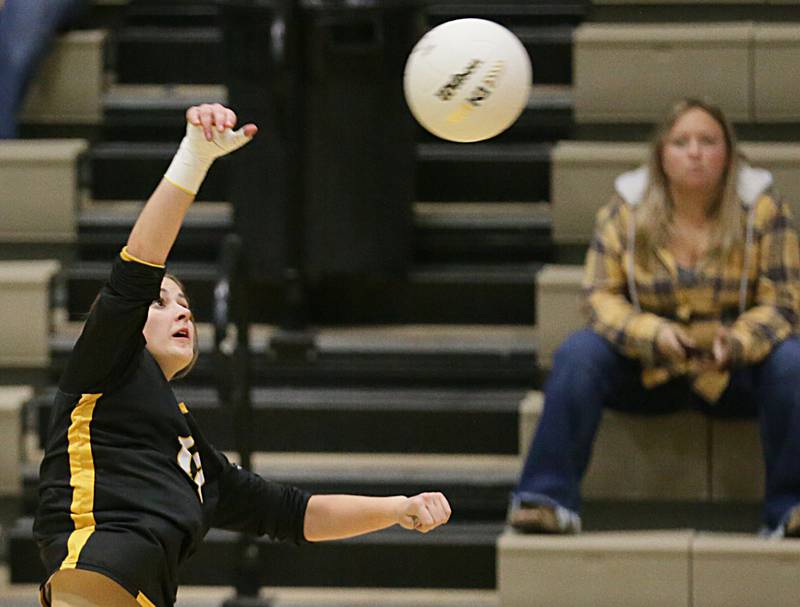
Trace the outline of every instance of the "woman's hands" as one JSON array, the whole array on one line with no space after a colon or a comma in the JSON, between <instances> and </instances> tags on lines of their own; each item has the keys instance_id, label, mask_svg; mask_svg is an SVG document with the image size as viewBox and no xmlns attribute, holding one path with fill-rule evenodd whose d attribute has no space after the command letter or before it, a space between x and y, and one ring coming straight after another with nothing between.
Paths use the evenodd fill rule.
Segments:
<instances>
[{"instance_id":1,"label":"woman's hands","mask_svg":"<svg viewBox=\"0 0 800 607\"><path fill-rule=\"evenodd\" d=\"M404 529L414 529L425 534L439 526L448 522L452 512L449 503L443 494L437 493L424 493L405 499L404 503L399 504L397 521Z\"/></svg>"},{"instance_id":2,"label":"woman's hands","mask_svg":"<svg viewBox=\"0 0 800 607\"><path fill-rule=\"evenodd\" d=\"M658 353L671 362L676 363L685 361L692 350L696 348L696 344L684 329L677 325L669 322L664 322L658 330L655 342Z\"/></svg>"},{"instance_id":3,"label":"woman's hands","mask_svg":"<svg viewBox=\"0 0 800 607\"><path fill-rule=\"evenodd\" d=\"M720 326L715 333L710 352L706 352L699 349L694 339L679 325L669 322L664 322L656 334L656 348L659 354L671 362L676 363L692 361L692 371L699 372L710 370L722 370L729 366L732 352L730 329Z\"/></svg>"}]
</instances>

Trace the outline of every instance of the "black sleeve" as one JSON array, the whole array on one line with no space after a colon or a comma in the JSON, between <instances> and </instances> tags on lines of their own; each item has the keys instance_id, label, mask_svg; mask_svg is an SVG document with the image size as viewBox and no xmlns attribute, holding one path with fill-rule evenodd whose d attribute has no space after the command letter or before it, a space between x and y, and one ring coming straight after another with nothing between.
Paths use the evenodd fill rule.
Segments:
<instances>
[{"instance_id":1,"label":"black sleeve","mask_svg":"<svg viewBox=\"0 0 800 607\"><path fill-rule=\"evenodd\" d=\"M298 544L306 542L303 529L306 509L310 494L297 488L268 481L257 475L229 462L222 453L215 451L218 462L222 467L219 479L219 501L212 520L212 527L249 533L259 536L266 535L275 540L292 542Z\"/></svg>"},{"instance_id":2,"label":"black sleeve","mask_svg":"<svg viewBox=\"0 0 800 607\"><path fill-rule=\"evenodd\" d=\"M146 342L142 333L151 303L158 298L165 269L132 261L125 261L119 256L114 263L109 279L100 292L70 357L58 387L64 392L73 394L106 392L123 376L135 358L144 348Z\"/></svg>"}]
</instances>

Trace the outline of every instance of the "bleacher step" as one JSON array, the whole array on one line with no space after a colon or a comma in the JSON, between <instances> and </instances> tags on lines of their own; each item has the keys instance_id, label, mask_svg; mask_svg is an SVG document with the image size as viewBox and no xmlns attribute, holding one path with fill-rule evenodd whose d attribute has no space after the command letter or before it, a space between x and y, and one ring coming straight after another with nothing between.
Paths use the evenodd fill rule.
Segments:
<instances>
[{"instance_id":1,"label":"bleacher step","mask_svg":"<svg viewBox=\"0 0 800 607\"><path fill-rule=\"evenodd\" d=\"M295 451L300 447L318 452L407 452L425 454L475 453L501 455L517 454L518 405L525 391L513 389L401 388L283 387L257 387L252 390L254 439L253 447L260 451ZM231 403L220 403L216 389L177 384L175 390L178 399L185 402L210 441L220 449L233 449L234 443ZM35 408L40 440L46 436L54 394L50 391L37 396L28 406Z\"/></svg>"},{"instance_id":2,"label":"bleacher step","mask_svg":"<svg viewBox=\"0 0 800 607\"><path fill-rule=\"evenodd\" d=\"M453 202L472 201L512 202L549 199L550 165L551 143L506 143L498 141L465 145L454 143L419 143L417 149L416 200ZM177 148L178 140L173 142L123 142L99 143L93 146L89 154L92 172L92 198L99 200L145 200L161 178ZM223 157L211 170L198 194L198 200L226 200L228 161Z\"/></svg>"},{"instance_id":3,"label":"bleacher step","mask_svg":"<svg viewBox=\"0 0 800 607\"><path fill-rule=\"evenodd\" d=\"M551 145L547 143L507 143L493 141L466 145L455 143L420 143L417 149L417 196L418 200L441 201L504 201L549 200L549 174Z\"/></svg>"},{"instance_id":4,"label":"bleacher step","mask_svg":"<svg viewBox=\"0 0 800 607\"><path fill-rule=\"evenodd\" d=\"M549 203L414 203L415 245L415 259L426 262L505 261L513 262L546 260L551 252ZM142 202L124 201L102 201L89 205L80 211L78 222L80 258L84 260L107 260L113 256L127 237L142 207ZM199 202L190 207L175 245L170 255L171 260L213 261L218 260L222 238L233 229L233 209L229 203Z\"/></svg>"},{"instance_id":5,"label":"bleacher step","mask_svg":"<svg viewBox=\"0 0 800 607\"><path fill-rule=\"evenodd\" d=\"M118 83L159 83L212 84L223 83L225 76L222 30L209 18L209 23L203 26L185 27L141 26L128 26L120 29L116 34L116 49L117 59L116 72Z\"/></svg>"},{"instance_id":6,"label":"bleacher step","mask_svg":"<svg viewBox=\"0 0 800 607\"><path fill-rule=\"evenodd\" d=\"M297 587L263 587L259 597L270 602L271 607L499 607L496 591L487 590L359 588L344 588L339 586L317 588ZM179 588L176 607L218 607L235 595L230 586L185 586ZM37 607L38 585L19 584L6 588L0 583L0 594L4 600L3 607ZM8 573L0 568L0 575Z\"/></svg>"},{"instance_id":7,"label":"bleacher step","mask_svg":"<svg viewBox=\"0 0 800 607\"><path fill-rule=\"evenodd\" d=\"M251 468L263 477L277 482L300 487L312 493L340 493L389 496L394 495L412 495L428 491L441 491L446 495L453 509L455 521L482 520L498 520L503 518L507 505L508 495L517 477L519 462L517 456L501 455L449 455L401 453L310 453L296 451L280 453L254 453ZM36 494L38 475L37 465L31 464L24 467L24 501L26 512L31 513L37 501ZM313 448L313 438L307 435L295 437L295 448ZM230 456L235 462L236 456L233 452Z\"/></svg>"},{"instance_id":8,"label":"bleacher step","mask_svg":"<svg viewBox=\"0 0 800 607\"><path fill-rule=\"evenodd\" d=\"M534 298L536 273L542 264L535 262L520 263L468 264L459 263L414 265L406 277L372 278L358 276L329 278L309 287L309 322L315 325L365 325L413 323L454 324L515 324L532 326L535 322ZM66 272L70 318L82 319L108 275L110 262L92 262L80 261L71 266ZM205 322L212 318L212 295L218 272L216 262L174 262L169 269L185 283L196 317ZM263 283L251 287L249 303L254 322L278 324L283 313L283 296L279 286Z\"/></svg>"},{"instance_id":9,"label":"bleacher step","mask_svg":"<svg viewBox=\"0 0 800 607\"><path fill-rule=\"evenodd\" d=\"M294 359L277 356L269 350L269 340L277 334L274 326L260 325L253 327L251 335L251 371L255 385L269 386L286 385L321 386L435 386L450 385L455 388L484 386L494 389L523 388L535 385L536 352L535 331L531 326L497 325L397 325L317 328L313 335L317 350L305 359ZM50 340L53 376L58 377L79 334L81 323L71 322L59 327ZM201 324L200 355L197 366L185 381L194 385L216 381L217 364L212 355L210 330Z\"/></svg>"},{"instance_id":10,"label":"bleacher step","mask_svg":"<svg viewBox=\"0 0 800 607\"><path fill-rule=\"evenodd\" d=\"M184 119L186 109L191 106L203 103L216 103L227 104L227 88L222 85L193 85L189 84L169 85L146 85L114 84L103 98L103 129L105 141L160 141L175 142L180 140L185 130Z\"/></svg>"},{"instance_id":11,"label":"bleacher step","mask_svg":"<svg viewBox=\"0 0 800 607\"><path fill-rule=\"evenodd\" d=\"M491 589L495 587L495 541L503 527L496 523L451 523L428 534L421 534L393 528L363 537L296 547L263 539L258 541L259 570L263 572L262 583L269 586L330 586L361 587ZM238 535L228 532L212 530L201 547L182 570L181 581L187 585L220 585L230 583L234 578L237 563ZM43 574L32 535L32 519L19 519L9 533L10 558L10 575L12 583L39 583Z\"/></svg>"},{"instance_id":12,"label":"bleacher step","mask_svg":"<svg viewBox=\"0 0 800 607\"><path fill-rule=\"evenodd\" d=\"M96 200L146 200L160 181L178 147L180 138L167 143L149 142L106 142L93 145L88 155L91 171L91 197ZM224 200L228 197L227 190L227 174L228 158L221 158L209 173L197 195L197 200L205 201Z\"/></svg>"}]
</instances>

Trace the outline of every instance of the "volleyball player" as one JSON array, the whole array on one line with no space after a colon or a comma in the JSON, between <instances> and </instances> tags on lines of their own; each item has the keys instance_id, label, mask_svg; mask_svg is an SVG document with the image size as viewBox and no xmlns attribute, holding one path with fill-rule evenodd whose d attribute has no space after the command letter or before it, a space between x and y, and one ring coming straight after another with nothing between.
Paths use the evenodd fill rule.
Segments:
<instances>
[{"instance_id":1,"label":"volleyball player","mask_svg":"<svg viewBox=\"0 0 800 607\"><path fill-rule=\"evenodd\" d=\"M352 537L398 524L425 533L449 520L451 509L441 493L377 498L347 495L310 495L299 489L270 482L231 463L207 442L185 404L176 400L169 381L188 373L198 354L196 326L181 282L165 272L165 263L185 215L214 159L244 146L258 131L252 123L234 132L237 119L233 111L217 104L196 106L187 111L187 132L168 170L140 214L97 299L60 380L40 474L39 501L34 530L47 573L40 597L44 606L73 607L81 605L169 607L175 603L179 567L194 552L211 526L301 543Z\"/></svg>"}]
</instances>

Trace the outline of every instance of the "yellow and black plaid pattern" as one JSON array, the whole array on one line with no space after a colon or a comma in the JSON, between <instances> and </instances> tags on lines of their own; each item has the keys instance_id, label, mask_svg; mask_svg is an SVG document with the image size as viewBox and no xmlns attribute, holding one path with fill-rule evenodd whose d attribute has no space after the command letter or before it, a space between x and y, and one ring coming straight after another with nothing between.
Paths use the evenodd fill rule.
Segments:
<instances>
[{"instance_id":1,"label":"yellow and black plaid pattern","mask_svg":"<svg viewBox=\"0 0 800 607\"><path fill-rule=\"evenodd\" d=\"M590 327L611 342L625 355L640 360L644 366L643 381L649 387L685 373L691 376L695 390L711 402L716 401L728 383L729 376L727 372L695 371L696 361L672 365L658 358L655 348L655 337L662 323L671 321L681 324L702 344L711 340L717 326L723 324L731 328L733 365L747 365L761 361L776 344L794 333L800 307L798 238L788 206L778 202L768 195L762 195L751 209L747 209L742 224L742 244L747 230L747 214L751 213L751 243L738 247L725 259L712 252L688 276L680 274L675 258L667 248L659 248L649 263L640 254L631 259L631 225L634 209L617 198L598 211L594 236L586 258L584 285ZM747 278L744 312L740 314L740 292L742 273L746 266ZM628 273L631 267L640 310L634 306Z\"/></svg>"}]
</instances>

